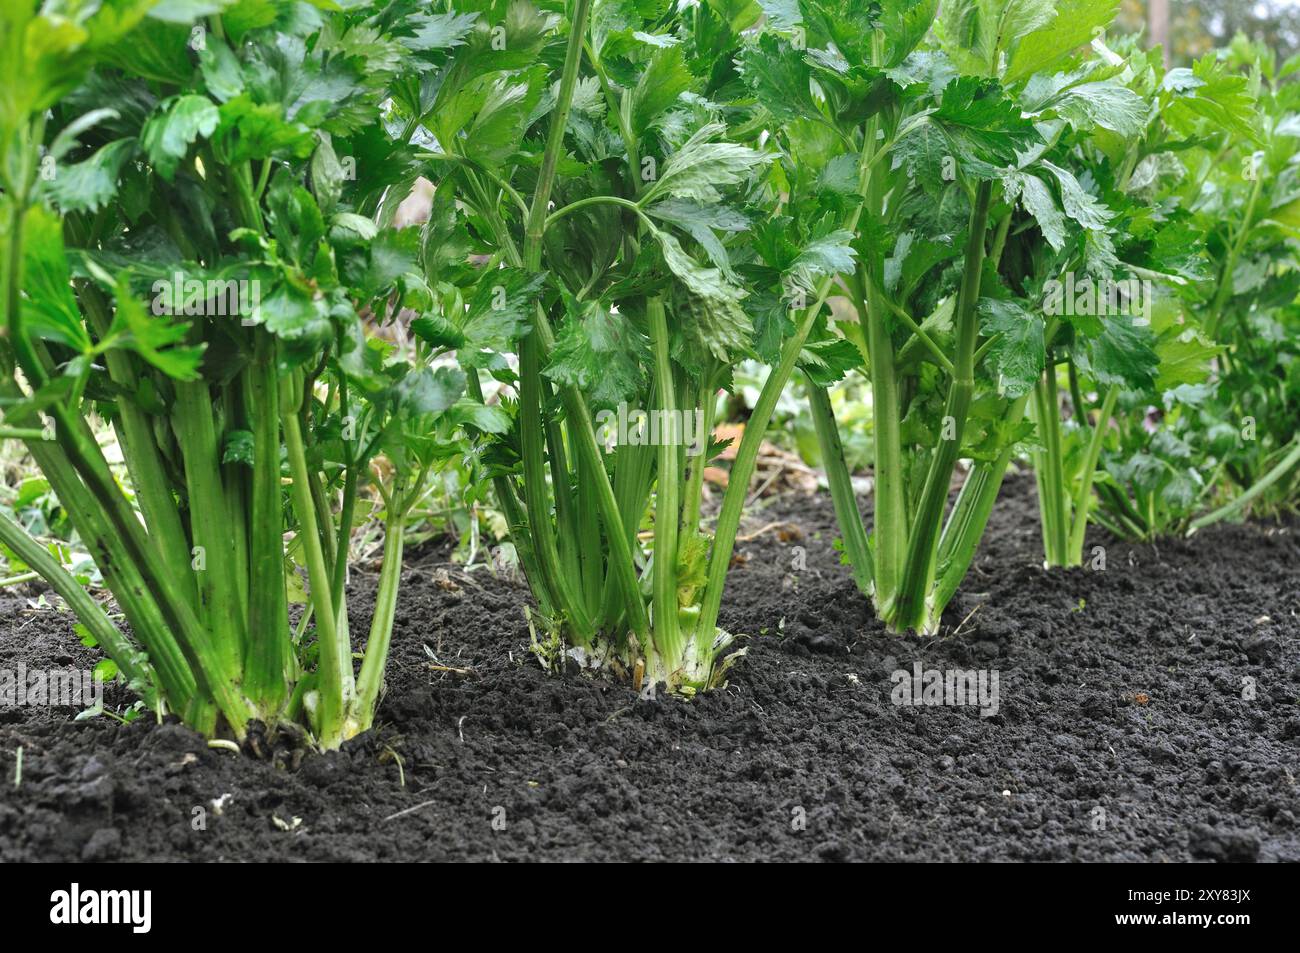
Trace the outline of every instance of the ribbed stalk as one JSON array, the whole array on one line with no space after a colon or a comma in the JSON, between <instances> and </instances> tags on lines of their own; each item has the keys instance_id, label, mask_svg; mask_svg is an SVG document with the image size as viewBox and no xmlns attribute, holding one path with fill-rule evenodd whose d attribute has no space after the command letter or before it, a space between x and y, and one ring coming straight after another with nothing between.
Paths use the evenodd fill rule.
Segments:
<instances>
[{"instance_id":1,"label":"ribbed stalk","mask_svg":"<svg viewBox=\"0 0 1300 953\"><path fill-rule=\"evenodd\" d=\"M700 451L698 455L688 458L686 481L682 504L682 537L693 537L699 532L704 479L704 472L709 462L709 448L712 437L717 402L714 395L713 368L709 366L702 378L697 397L697 404L702 410L702 429L697 438L700 442Z\"/></svg>"},{"instance_id":2,"label":"ribbed stalk","mask_svg":"<svg viewBox=\"0 0 1300 953\"><path fill-rule=\"evenodd\" d=\"M809 376L807 384L811 411L838 525L853 577L860 591L869 597L873 594L874 567L864 524L858 509L850 475L828 393L825 388L817 386Z\"/></svg>"},{"instance_id":3,"label":"ribbed stalk","mask_svg":"<svg viewBox=\"0 0 1300 953\"><path fill-rule=\"evenodd\" d=\"M1222 265L1215 295L1211 302L1205 324L1206 333L1211 339L1215 339L1224 308L1233 293L1233 279L1238 258L1244 249L1250 233L1254 211L1260 195L1265 176L1257 174L1244 213L1242 221Z\"/></svg>"},{"instance_id":4,"label":"ribbed stalk","mask_svg":"<svg viewBox=\"0 0 1300 953\"><path fill-rule=\"evenodd\" d=\"M601 601L604 589L604 569L606 562L597 503L591 480L587 479L584 472L579 471L576 500L577 535L581 578L581 591L587 612L596 627L600 626ZM613 527L610 532L619 532L621 527Z\"/></svg>"},{"instance_id":5,"label":"ribbed stalk","mask_svg":"<svg viewBox=\"0 0 1300 953\"><path fill-rule=\"evenodd\" d=\"M565 447L564 428L558 420L548 414L544 423L546 442L546 459L551 475L551 487L555 502L556 537L559 550L561 571L573 590L574 598L581 603L583 617L587 616L585 595L582 591L582 576L579 552L578 521L570 471ZM544 408L552 406L554 395L549 382L543 378L540 382Z\"/></svg>"},{"instance_id":6,"label":"ribbed stalk","mask_svg":"<svg viewBox=\"0 0 1300 953\"><path fill-rule=\"evenodd\" d=\"M226 678L238 682L246 639L243 617L234 578L233 543L218 461L218 449L213 420L211 398L207 382L201 380L176 383L175 428L182 451L188 492L191 532L195 550L192 562L200 598L200 613Z\"/></svg>"},{"instance_id":7,"label":"ribbed stalk","mask_svg":"<svg viewBox=\"0 0 1300 953\"><path fill-rule=\"evenodd\" d=\"M318 643L317 698L315 725L319 742L326 747L333 746L342 735L344 719L355 699L355 684L347 633L339 631L314 503L312 499L304 443L297 411L302 400L301 383L300 379L281 383L281 404L285 443L292 479L292 498L299 525L298 536L307 568Z\"/></svg>"},{"instance_id":8,"label":"ribbed stalk","mask_svg":"<svg viewBox=\"0 0 1300 953\"><path fill-rule=\"evenodd\" d=\"M381 572L376 595L375 609L357 684L354 721L358 732L367 730L372 726L390 647L401 574L406 516L406 502L404 498L404 485L399 482L393 489L391 498L392 506L385 521L385 538Z\"/></svg>"},{"instance_id":9,"label":"ribbed stalk","mask_svg":"<svg viewBox=\"0 0 1300 953\"><path fill-rule=\"evenodd\" d=\"M125 543L126 557L139 571L168 627L179 636L178 642L196 679L210 693L237 736L242 737L249 714L247 703L230 679L221 653L200 624L183 590L175 581L180 572L189 572L188 562L180 569L165 567L115 482L99 448L84 421L64 408L56 406L52 409L59 441L70 463L84 481L92 497L108 518L112 531Z\"/></svg>"},{"instance_id":10,"label":"ribbed stalk","mask_svg":"<svg viewBox=\"0 0 1300 953\"><path fill-rule=\"evenodd\" d=\"M946 608L969 569L978 548L1015 450L1013 445L1004 448L994 462L977 463L969 473L945 526L940 542L936 582L931 600L932 612L936 618ZM1007 423L1011 426L1018 424L1024 415L1029 398L1025 394L1012 403L1007 412Z\"/></svg>"},{"instance_id":11,"label":"ribbed stalk","mask_svg":"<svg viewBox=\"0 0 1300 953\"><path fill-rule=\"evenodd\" d=\"M887 310L879 299L879 294L863 269L858 270L867 289L865 301L860 301L859 309L867 341L869 370L872 391L873 440L875 457L873 494L875 561L873 577L877 610L885 617L892 613L902 581L906 558L909 520L906 507L905 480L901 438L901 408L893 342L887 323Z\"/></svg>"},{"instance_id":12,"label":"ribbed stalk","mask_svg":"<svg viewBox=\"0 0 1300 953\"><path fill-rule=\"evenodd\" d=\"M677 417L676 397L671 363L665 310L662 298L652 297L646 300L646 313L655 365L655 375L661 424L657 449L656 496L654 522L653 594L653 644L667 676L677 670L682 663L683 643L678 619L677 578L676 572L678 548L680 472L675 434L664 432Z\"/></svg>"},{"instance_id":13,"label":"ribbed stalk","mask_svg":"<svg viewBox=\"0 0 1300 953\"><path fill-rule=\"evenodd\" d=\"M337 615L344 608L348 573L348 558L357 502L359 477L357 464L349 462L344 475L344 480L335 548L335 559L332 567L331 582L331 590Z\"/></svg>"},{"instance_id":14,"label":"ribbed stalk","mask_svg":"<svg viewBox=\"0 0 1300 953\"><path fill-rule=\"evenodd\" d=\"M249 543L250 582L248 608L248 636L245 663L245 691L264 717L268 719L286 703L289 677L295 669L289 625L285 571L283 508L281 498L280 423L279 385L276 371L274 339L259 327L255 329L254 358L249 370L250 412L254 440Z\"/></svg>"},{"instance_id":15,"label":"ribbed stalk","mask_svg":"<svg viewBox=\"0 0 1300 953\"><path fill-rule=\"evenodd\" d=\"M546 618L551 616L558 610L545 585L542 571L531 542L531 528L528 523L513 482L508 476L496 475L492 481L495 498L504 515L520 566L541 612ZM467 393L479 403L484 403L484 394L477 369L471 369L467 376Z\"/></svg>"},{"instance_id":16,"label":"ribbed stalk","mask_svg":"<svg viewBox=\"0 0 1300 953\"><path fill-rule=\"evenodd\" d=\"M629 552L635 544L636 536L642 517L649 504L650 487L653 477L654 455L649 447L624 443L615 448L614 457L615 478L613 488L616 495L616 504L621 517L622 534ZM606 571L601 613L601 619L608 630L619 634L619 624L626 616L624 589L618 569L610 563Z\"/></svg>"},{"instance_id":17,"label":"ribbed stalk","mask_svg":"<svg viewBox=\"0 0 1300 953\"><path fill-rule=\"evenodd\" d=\"M1084 462L1082 476L1073 507L1074 513L1068 541L1067 566L1078 566L1082 564L1082 554L1085 535L1092 503L1092 489L1101 449L1120 389L1114 384L1107 391L1095 426L1092 431ZM1083 413L1081 405L1076 405L1077 413Z\"/></svg>"},{"instance_id":18,"label":"ribbed stalk","mask_svg":"<svg viewBox=\"0 0 1300 953\"><path fill-rule=\"evenodd\" d=\"M225 487L226 517L231 537L231 574L235 587L235 601L241 630L243 634L243 649L248 649L247 625L250 585L249 543L251 511L250 474L243 464L234 462L220 464L221 483Z\"/></svg>"},{"instance_id":19,"label":"ribbed stalk","mask_svg":"<svg viewBox=\"0 0 1300 953\"><path fill-rule=\"evenodd\" d=\"M582 603L570 581L559 555L547 485L547 468L541 382L540 347L535 330L525 338L520 347L520 430L525 504L532 543L542 581L551 602L561 608L580 641L590 641L592 627Z\"/></svg>"},{"instance_id":20,"label":"ribbed stalk","mask_svg":"<svg viewBox=\"0 0 1300 953\"><path fill-rule=\"evenodd\" d=\"M974 385L974 354L978 332L977 309L985 250L984 246L992 191L992 183L983 180L977 186L971 214L956 316L956 348L953 362L954 370L947 397L940 441L933 454L916 516L910 529L907 558L895 608L889 621L899 630L929 631L936 622L929 599L934 580L940 528L954 467L958 458Z\"/></svg>"},{"instance_id":21,"label":"ribbed stalk","mask_svg":"<svg viewBox=\"0 0 1300 953\"><path fill-rule=\"evenodd\" d=\"M591 484L596 493L598 511L605 526L618 526L623 521L611 484L605 471L602 456L585 402L575 387L567 386L560 391L566 415L573 423L572 432L576 441L580 465L593 477ZM609 557L612 569L623 592L629 627L644 644L649 639L650 629L648 616L641 592L632 553L631 540L625 535L614 532L607 535L610 546Z\"/></svg>"},{"instance_id":22,"label":"ribbed stalk","mask_svg":"<svg viewBox=\"0 0 1300 953\"><path fill-rule=\"evenodd\" d=\"M117 401L117 426L119 441L138 505L165 565L182 566L190 561L189 548L178 508L154 434L153 422L133 399L128 398ZM88 282L81 282L78 288L78 294L90 324L101 340L107 334L111 323L106 303L98 288ZM137 393L140 383L131 354L115 347L103 356L110 378L129 394ZM182 575L178 582L187 588L186 594L192 604L197 605L193 578Z\"/></svg>"},{"instance_id":23,"label":"ribbed stalk","mask_svg":"<svg viewBox=\"0 0 1300 953\"><path fill-rule=\"evenodd\" d=\"M1067 565L1067 550L1069 514L1069 501L1065 489L1064 464L1060 426L1060 410L1055 369L1049 358L1049 366L1034 388L1033 417L1043 448L1034 452L1034 467L1038 491L1045 560L1047 566Z\"/></svg>"}]
</instances>

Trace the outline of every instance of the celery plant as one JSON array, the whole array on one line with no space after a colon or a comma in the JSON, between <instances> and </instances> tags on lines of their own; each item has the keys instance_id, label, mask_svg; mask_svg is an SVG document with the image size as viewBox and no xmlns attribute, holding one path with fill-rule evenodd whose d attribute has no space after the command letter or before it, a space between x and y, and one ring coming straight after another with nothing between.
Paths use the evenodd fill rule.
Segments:
<instances>
[{"instance_id":1,"label":"celery plant","mask_svg":"<svg viewBox=\"0 0 1300 953\"><path fill-rule=\"evenodd\" d=\"M775 121L771 127L790 167L811 164L825 169L808 190L835 188L860 200L862 212L853 222L856 265L840 284L857 313L859 324L842 330L864 350L873 396L875 458L874 531L869 539L861 524L827 397L814 388L811 406L849 561L860 586L874 597L877 613L894 629L932 630L972 558L1011 450L1025 433L1016 420L1018 400L998 393L982 370L996 340L988 334L983 298L1007 298L995 275L1010 214L1004 174L1026 170L1042 153L1041 133L1009 97L1000 79L1008 61L1031 72L1069 49L1034 50L1029 64L1015 64L1016 42L1046 23L1042 17L1027 19L1010 32L984 29L985 8L957 4L940 21L941 49L922 44L935 18L937 3L897 1L855 11L809 0L771 21L738 63L745 80ZM982 460L945 526L943 517L957 460L964 456Z\"/></svg>"},{"instance_id":2,"label":"celery plant","mask_svg":"<svg viewBox=\"0 0 1300 953\"><path fill-rule=\"evenodd\" d=\"M1222 347L1210 380L1194 393L1179 395L1187 416L1186 429L1199 435L1207 453L1195 455L1219 507L1183 523L1196 530L1252 507L1257 513L1293 507L1300 484L1300 382L1296 300L1298 275L1294 245L1300 229L1300 203L1295 200L1297 171L1292 161L1300 135L1295 116L1300 97L1293 79L1300 60L1277 63L1273 51L1238 36L1219 58L1198 61L1190 71L1203 85L1182 94L1191 97L1209 88L1222 108L1216 111L1184 109L1176 116L1182 136L1195 137L1198 147L1179 154L1179 166L1167 164L1151 186L1161 197L1181 199L1205 233L1212 279L1187 304L1200 326ZM1174 71L1179 87L1190 85L1185 72Z\"/></svg>"},{"instance_id":3,"label":"celery plant","mask_svg":"<svg viewBox=\"0 0 1300 953\"><path fill-rule=\"evenodd\" d=\"M1279 204L1272 190L1284 186L1293 137L1273 121L1263 122L1251 82L1217 57L1207 56L1189 68L1165 69L1158 55L1121 42L1114 51L1098 45L1104 57L1092 70L1118 71L1116 79L1149 106L1135 111L1132 127L1074 142L1072 153L1101 189L1099 208L1111 233L1115 262L1105 261L1101 274L1131 285L1138 298L1131 327L1115 317L1071 317L1061 322L1058 348L1073 421L1063 425L1055 398L1056 374L1044 375L1036 391L1035 414L1044 447L1035 454L1047 564L1080 565L1085 523L1091 517L1118 536L1141 539L1208 523L1233 511L1232 506L1193 520L1221 484L1237 482L1249 502L1283 479L1297 460L1290 416L1275 409L1287 405L1285 371L1250 358L1253 334L1241 335L1248 321L1270 321L1267 310L1295 296L1285 282L1261 281L1275 260L1287 269L1283 236L1261 220L1262 203ZM1089 391L1100 414L1096 426L1088 426ZM1266 423L1261 440L1254 439L1252 410ZM1089 510L1094 483L1100 507Z\"/></svg>"},{"instance_id":4,"label":"celery plant","mask_svg":"<svg viewBox=\"0 0 1300 953\"><path fill-rule=\"evenodd\" d=\"M228 15L192 21L186 5L107 0L101 3L6 4L0 24L0 56L20 67L0 104L0 210L5 334L0 340L0 385L6 435L24 440L98 566L129 628L117 628L57 562L11 520L0 520L0 541L60 594L150 709L177 714L202 733L243 738L251 721L305 723L320 746L333 747L372 724L393 625L406 516L457 425L501 429L500 415L463 398L463 373L404 360L365 334L361 313L384 316L397 304L420 309L432 301L419 273L418 232L380 230L373 221L383 192L408 172L411 149L382 131L387 86L403 71L435 67L443 42L415 17L395 30L393 5L350 4L345 12L286 7L268 18L237 4ZM351 529L371 508L386 530L376 610L357 672L344 592ZM289 588L302 566L316 639L296 636L288 621ZM130 485L120 485L92 431L93 414L112 421ZM382 455L393 467L370 467Z\"/></svg>"},{"instance_id":5,"label":"celery plant","mask_svg":"<svg viewBox=\"0 0 1300 953\"><path fill-rule=\"evenodd\" d=\"M729 386L731 366L745 355L781 353L780 381L787 379L829 290L829 276L852 259L835 224L856 218L855 208L829 207L819 230L787 234L779 209L782 181L773 177L766 150L734 142L753 104L741 101L731 63L760 10L724 17L709 3L682 9L574 0L559 20L518 1L487 6L476 20L458 24L460 47L435 80L402 101L409 122L431 138L425 173L439 186L429 230L489 255L488 267L472 273L437 255L427 262L429 282L448 304L436 320L416 323L416 331L433 344L457 346L461 363L505 382L516 395L512 430L484 447L500 502L540 612L541 642L587 663L627 673L634 683L694 691L716 683L729 636L717 626L721 594L757 446L781 384L774 381L751 417L713 535L701 511L717 392ZM495 320L479 320L474 302L488 302L499 291ZM792 321L803 329L781 351ZM518 352L517 373L501 356Z\"/></svg>"},{"instance_id":6,"label":"celery plant","mask_svg":"<svg viewBox=\"0 0 1300 953\"><path fill-rule=\"evenodd\" d=\"M1112 49L1096 42L1100 57L1074 71L1081 78L1113 74L1131 108L1101 116L1102 133L1062 138L1053 156L1074 157L1096 184L1096 198L1085 220L1073 217L1085 243L1067 241L1053 269L1064 263L1078 300L1067 316L1048 322L1054 361L1035 387L1034 414L1041 445L1034 453L1047 566L1078 566L1083 563L1083 536L1090 519L1124 537L1147 538L1183 526L1212 490L1224 441L1201 429L1201 409L1214 391L1209 379L1213 361L1226 360L1202 303L1226 294L1205 257L1205 224L1195 211L1204 177L1190 172L1230 141L1252 139L1255 111L1245 83L1208 56L1190 69L1165 70L1159 55L1123 41ZM1071 421L1062 423L1058 390L1067 393ZM1127 302L1105 294L1107 287L1127 291ZM1048 236L1051 226L1040 215L1036 225ZM1091 408L1097 408L1097 421L1089 425ZM1093 487L1101 505L1093 509Z\"/></svg>"},{"instance_id":7,"label":"celery plant","mask_svg":"<svg viewBox=\"0 0 1300 953\"><path fill-rule=\"evenodd\" d=\"M1084 337L1069 320L1043 314L1043 284L1072 268L1099 276L1116 270L1112 214L1069 169L1083 142L1093 136L1120 148L1140 131L1149 104L1119 78L1123 69L1108 58L1089 59L1078 52L1115 14L1112 2L945 4L936 21L936 3L897 0L855 12L809 0L771 19L739 65L747 83L779 124L776 137L793 168L813 160L829 183L861 168L865 210L855 236L856 268L840 282L860 322L841 331L862 348L873 394L875 462L874 527L869 538L858 516L827 395L813 391L811 404L848 561L881 618L895 630L933 631L973 559L1009 462L1035 431L1025 414L1032 402L1040 433L1036 444L1051 514L1068 513L1062 447L1051 440L1057 420L1056 367ZM1082 330L1103 343L1083 346L1098 379L1115 379L1114 348L1121 364L1136 361L1130 323L1086 323ZM1083 520L1052 523L1050 539L1064 550L1081 546ZM970 470L950 510L949 495L960 459L970 459ZM1090 475L1099 447L1094 439L1082 463ZM1073 499L1086 501L1091 492L1085 476Z\"/></svg>"}]
</instances>

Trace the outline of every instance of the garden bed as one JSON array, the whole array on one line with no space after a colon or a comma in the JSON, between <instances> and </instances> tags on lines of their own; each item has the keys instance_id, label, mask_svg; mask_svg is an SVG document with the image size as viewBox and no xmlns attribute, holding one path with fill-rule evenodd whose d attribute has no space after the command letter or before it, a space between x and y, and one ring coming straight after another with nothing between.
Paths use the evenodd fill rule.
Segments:
<instances>
[{"instance_id":1,"label":"garden bed","mask_svg":"<svg viewBox=\"0 0 1300 953\"><path fill-rule=\"evenodd\" d=\"M325 756L280 747L263 760L213 748L180 724L73 722L70 709L10 708L0 711L0 861L101 860L1084 860L1089 861L1300 860L1300 709L1300 525L1220 525L1186 540L1141 547L1090 536L1087 547L1105 546L1106 570L1043 571L1031 478L1009 477L975 566L946 614L939 638L887 635L840 565L829 498L785 497L749 515L730 578L721 625L752 636L725 689L694 700L641 700L626 687L577 675L549 676L530 653L524 585L478 571L467 577L437 548L411 554L404 577L385 698L374 730ZM0 601L0 668L84 666L93 658L71 635L72 619L11 595ZM893 705L891 672L922 668L980 670L998 675L998 714L984 718L975 707ZM359 574L352 587L353 618L369 619L375 579ZM20 784L15 788L15 750L24 751Z\"/></svg>"}]
</instances>

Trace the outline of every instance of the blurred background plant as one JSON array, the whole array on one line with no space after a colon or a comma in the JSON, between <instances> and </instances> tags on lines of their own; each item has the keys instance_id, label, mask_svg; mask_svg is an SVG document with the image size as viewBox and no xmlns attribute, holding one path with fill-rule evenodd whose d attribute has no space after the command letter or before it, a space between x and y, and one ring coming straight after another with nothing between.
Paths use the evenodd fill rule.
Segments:
<instances>
[{"instance_id":1,"label":"blurred background plant","mask_svg":"<svg viewBox=\"0 0 1300 953\"><path fill-rule=\"evenodd\" d=\"M1134 33L1142 31L1145 37L1154 37L1153 45L1166 45L1172 66L1185 65L1216 48L1226 46L1239 34L1272 49L1282 60L1300 50L1300 5L1290 0L1261 0L1254 2L1239 0L1122 0L1113 31L1117 33Z\"/></svg>"}]
</instances>

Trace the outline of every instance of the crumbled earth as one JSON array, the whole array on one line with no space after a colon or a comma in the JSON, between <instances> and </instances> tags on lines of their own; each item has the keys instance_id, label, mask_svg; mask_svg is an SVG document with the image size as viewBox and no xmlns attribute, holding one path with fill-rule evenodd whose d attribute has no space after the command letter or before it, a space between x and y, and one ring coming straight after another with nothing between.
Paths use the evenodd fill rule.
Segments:
<instances>
[{"instance_id":1,"label":"crumbled earth","mask_svg":"<svg viewBox=\"0 0 1300 953\"><path fill-rule=\"evenodd\" d=\"M1228 525L1150 547L1090 535L1087 549L1099 568L1044 571L1031 479L1009 478L975 567L932 639L885 633L839 561L828 498L778 498L746 521L724 608L723 627L748 636L727 688L699 698L643 700L621 683L545 673L530 650L526 592L518 580L449 565L445 545L414 554L404 575L386 696L376 729L326 756L264 742L260 758L214 748L179 724L119 723L104 715L76 722L73 708L0 708L0 861L231 860L807 860L1300 861L1300 637L1300 522ZM71 617L12 591L0 601L0 668L89 666L96 657L73 636ZM893 704L917 661L924 670L975 670L998 677L997 708ZM356 576L349 613L363 632L373 604L374 577ZM130 703L122 689L109 688L108 708Z\"/></svg>"}]
</instances>

